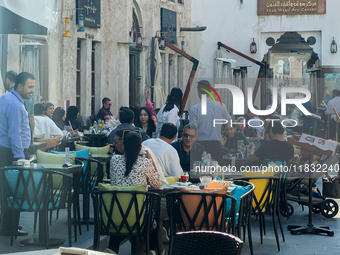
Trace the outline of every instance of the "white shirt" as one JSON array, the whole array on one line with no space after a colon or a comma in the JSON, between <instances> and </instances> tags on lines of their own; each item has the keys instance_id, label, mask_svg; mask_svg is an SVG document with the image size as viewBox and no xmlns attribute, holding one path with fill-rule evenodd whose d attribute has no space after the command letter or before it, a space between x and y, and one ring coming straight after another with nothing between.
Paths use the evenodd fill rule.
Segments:
<instances>
[{"instance_id":1,"label":"white shirt","mask_svg":"<svg viewBox=\"0 0 340 255\"><path fill-rule=\"evenodd\" d=\"M166 105L164 105L159 111L157 115L157 119L158 121L156 131L159 134L163 124L166 123L173 123L179 130L180 124L180 120L178 115L179 111L179 110L175 104L174 107L174 108L169 111L165 112L163 112L164 109Z\"/></svg>"},{"instance_id":2,"label":"white shirt","mask_svg":"<svg viewBox=\"0 0 340 255\"><path fill-rule=\"evenodd\" d=\"M53 135L59 136L63 136L63 134L62 132L54 122L53 120L48 117L38 116L34 116L35 124L34 132L34 136L37 135L45 134L45 138L50 138L52 134Z\"/></svg>"},{"instance_id":3,"label":"white shirt","mask_svg":"<svg viewBox=\"0 0 340 255\"><path fill-rule=\"evenodd\" d=\"M196 125L198 129L198 141L208 141L206 140L215 141L221 141L221 129L222 125L217 123L214 128L213 123L214 119L222 119L227 120L230 124L231 118L228 112L224 103L222 105L218 102L216 106L211 98L207 98L207 114L202 116L201 111L201 102L197 104L192 107L189 114L190 120L190 124Z\"/></svg>"},{"instance_id":4,"label":"white shirt","mask_svg":"<svg viewBox=\"0 0 340 255\"><path fill-rule=\"evenodd\" d=\"M334 107L336 111L340 114L340 97L338 96L335 97L328 102L327 107L325 113L327 115L328 115L330 114L330 118L336 121L337 119L336 120L336 115L332 108Z\"/></svg>"},{"instance_id":5,"label":"white shirt","mask_svg":"<svg viewBox=\"0 0 340 255\"><path fill-rule=\"evenodd\" d=\"M180 164L180 160L177 152L174 147L169 144L161 139L159 138L155 138L157 139L149 139L143 142L142 144L150 148L153 153L155 154L158 161L159 165L163 172L165 177L171 176L180 177L183 171Z\"/></svg>"},{"instance_id":6,"label":"white shirt","mask_svg":"<svg viewBox=\"0 0 340 255\"><path fill-rule=\"evenodd\" d=\"M159 164L156 156L149 147L148 147L144 145L142 145L142 148L143 152L146 151L148 151L150 154L154 163L155 167L158 172L160 176L160 179L162 183L162 185L167 184L169 184L166 179L161 168Z\"/></svg>"}]
</instances>

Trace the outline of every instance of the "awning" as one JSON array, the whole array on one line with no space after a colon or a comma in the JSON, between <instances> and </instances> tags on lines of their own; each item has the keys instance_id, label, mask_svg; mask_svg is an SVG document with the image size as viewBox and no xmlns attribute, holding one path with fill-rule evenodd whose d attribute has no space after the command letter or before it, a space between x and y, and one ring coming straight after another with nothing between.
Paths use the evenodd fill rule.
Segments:
<instances>
[{"instance_id":1,"label":"awning","mask_svg":"<svg viewBox=\"0 0 340 255\"><path fill-rule=\"evenodd\" d=\"M47 35L47 29L57 31L57 0L34 0L34 5L31 1L23 0L0 0L0 34L34 34Z\"/></svg>"}]
</instances>

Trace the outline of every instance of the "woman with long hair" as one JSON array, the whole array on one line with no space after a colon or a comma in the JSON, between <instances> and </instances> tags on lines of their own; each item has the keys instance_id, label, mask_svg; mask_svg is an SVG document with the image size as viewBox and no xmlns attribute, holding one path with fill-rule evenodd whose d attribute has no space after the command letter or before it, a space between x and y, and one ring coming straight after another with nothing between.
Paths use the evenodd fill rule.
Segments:
<instances>
[{"instance_id":1,"label":"woman with long hair","mask_svg":"<svg viewBox=\"0 0 340 255\"><path fill-rule=\"evenodd\" d=\"M78 131L83 132L83 127L81 123L79 122L78 118L79 114L79 110L78 107L74 106L70 106L67 110L65 122L65 125L71 125L73 130L79 129L78 130Z\"/></svg>"},{"instance_id":2,"label":"woman with long hair","mask_svg":"<svg viewBox=\"0 0 340 255\"><path fill-rule=\"evenodd\" d=\"M123 140L124 149L125 153L122 155L114 155L111 160L110 169L110 177L112 185L125 186L144 184L150 184L154 189L159 189L162 185L159 174L154 167L152 159L150 154L146 151L146 154L140 155L141 146L142 140L140 132L137 130L121 129L116 132L116 136Z\"/></svg>"},{"instance_id":3,"label":"woman with long hair","mask_svg":"<svg viewBox=\"0 0 340 255\"><path fill-rule=\"evenodd\" d=\"M166 123L173 123L177 128L177 130L180 126L180 123L178 113L179 113L182 101L183 93L181 89L176 87L173 87L171 91L170 95L168 95L166 104L160 109L157 115L158 122L157 125L156 131L158 134L161 129L163 124Z\"/></svg>"},{"instance_id":4,"label":"woman with long hair","mask_svg":"<svg viewBox=\"0 0 340 255\"><path fill-rule=\"evenodd\" d=\"M142 141L141 133L137 130L121 129L116 132L117 141L115 138L116 146L121 143L123 145L119 145L125 153L122 155L115 154L112 158L110 164L110 175L111 185L122 186L127 186L144 184L148 184L155 189L159 189L162 184L160 176L155 167L151 156L148 151L147 151L141 155ZM120 243L125 238L110 237L109 248L110 250L117 251ZM145 242L141 241L139 244L140 254L145 254ZM157 238L151 234L150 237L150 248L153 249L157 245L151 242ZM164 251L163 243L160 248Z\"/></svg>"},{"instance_id":5,"label":"woman with long hair","mask_svg":"<svg viewBox=\"0 0 340 255\"><path fill-rule=\"evenodd\" d=\"M63 108L59 107L57 107L54 111L52 118L52 119L58 127L62 130L64 130L66 116L65 114L65 110Z\"/></svg>"},{"instance_id":6,"label":"woman with long hair","mask_svg":"<svg viewBox=\"0 0 340 255\"><path fill-rule=\"evenodd\" d=\"M149 109L146 107L141 107L138 114L135 116L139 116L137 117L136 118L136 126L145 130L148 136L151 137L152 137L152 133L155 132L157 123L157 120L155 116L153 116Z\"/></svg>"}]
</instances>

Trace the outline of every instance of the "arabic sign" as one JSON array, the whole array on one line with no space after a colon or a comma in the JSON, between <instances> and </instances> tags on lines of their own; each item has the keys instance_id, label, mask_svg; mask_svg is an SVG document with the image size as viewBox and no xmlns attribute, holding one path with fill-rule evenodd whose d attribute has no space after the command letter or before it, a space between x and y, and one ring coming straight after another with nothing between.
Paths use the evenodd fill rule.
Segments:
<instances>
[{"instance_id":1,"label":"arabic sign","mask_svg":"<svg viewBox=\"0 0 340 255\"><path fill-rule=\"evenodd\" d=\"M77 22L78 20L78 14L83 14L84 16L84 26L92 27L96 28L100 28L100 8L101 4L100 0L77 0L77 8L82 8L81 10L77 10Z\"/></svg>"},{"instance_id":2,"label":"arabic sign","mask_svg":"<svg viewBox=\"0 0 340 255\"><path fill-rule=\"evenodd\" d=\"M326 0L258 0L258 8L257 13L260 17L260 15L301 15L322 14L326 14Z\"/></svg>"}]
</instances>

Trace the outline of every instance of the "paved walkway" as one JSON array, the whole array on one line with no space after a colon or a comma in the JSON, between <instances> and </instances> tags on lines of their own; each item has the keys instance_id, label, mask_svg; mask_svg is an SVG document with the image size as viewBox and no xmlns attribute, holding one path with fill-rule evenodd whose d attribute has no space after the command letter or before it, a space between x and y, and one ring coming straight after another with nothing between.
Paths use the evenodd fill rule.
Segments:
<instances>
[{"instance_id":1,"label":"paved walkway","mask_svg":"<svg viewBox=\"0 0 340 255\"><path fill-rule=\"evenodd\" d=\"M340 213L335 217L331 219L326 218L319 214L313 214L313 224L318 225L328 226L336 233L333 237L317 235L291 235L286 226L290 224L307 224L308 218L308 209L306 206L304 211L294 202L295 211L294 215L289 219L283 218L286 241L282 243L282 239L280 235L281 252L278 251L272 226L271 217L266 217L266 222L267 234L264 238L263 245L260 244L259 229L259 225L255 218L252 219L252 230L254 249L254 255L261 255L284 254L290 255L295 254L306 254L304 255L321 254L340 254ZM28 247L20 246L19 241L27 237L19 237L14 241L14 245L10 247L10 237L0 237L0 254L16 253L21 252L39 250L43 250L43 247ZM66 211L62 209L58 220L56 220L56 213L53 214L53 221L50 227L50 237L61 237L67 239ZM83 235L78 236L78 242L71 245L82 248L91 248L93 240L93 224L87 232L86 226L82 226ZM21 213L20 223L24 230L30 233L28 237L36 237L39 235L33 233L33 213ZM127 242L121 246L119 255L130 255L130 244ZM241 255L250 254L248 244L247 238ZM102 250L107 247L108 238L102 237L101 248ZM54 254L53 250L48 250L45 254ZM63 246L69 246L66 241ZM336 200L339 204L340 200Z\"/></svg>"}]
</instances>

